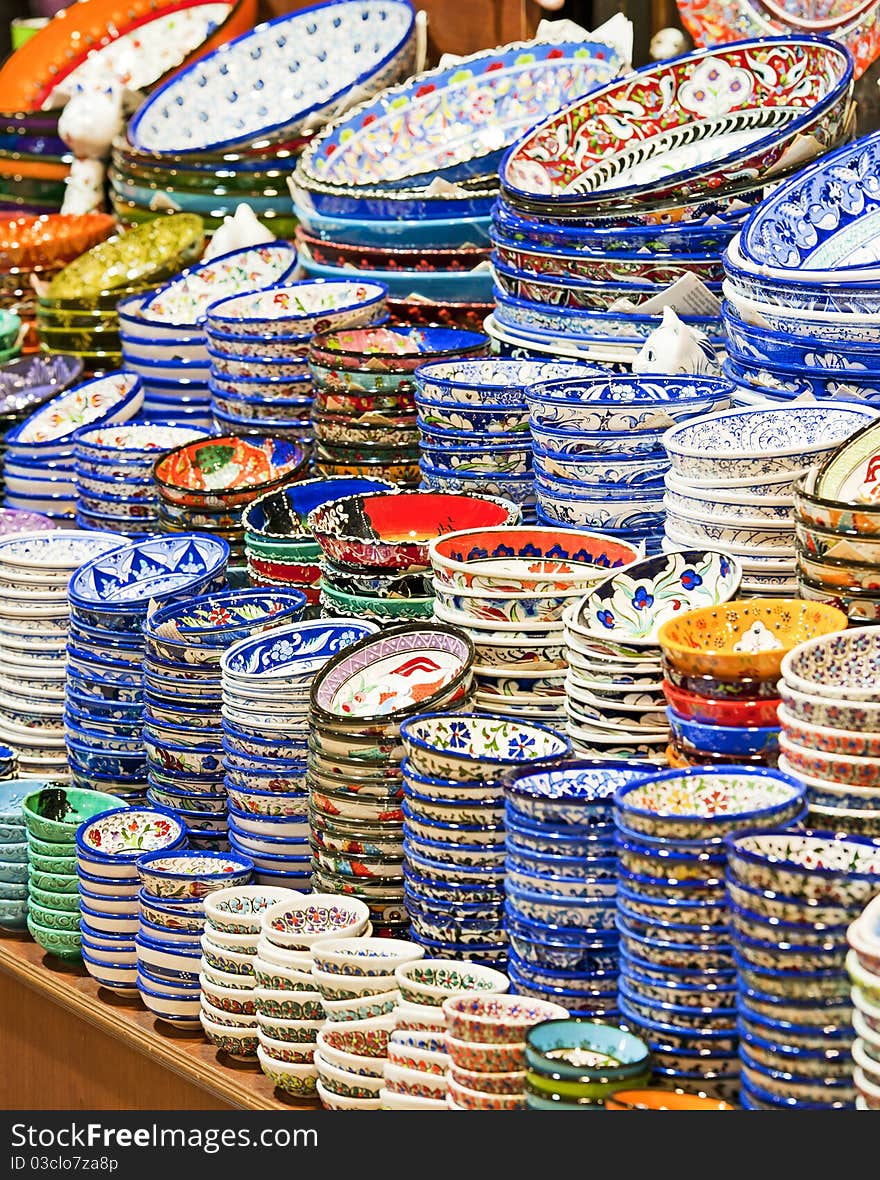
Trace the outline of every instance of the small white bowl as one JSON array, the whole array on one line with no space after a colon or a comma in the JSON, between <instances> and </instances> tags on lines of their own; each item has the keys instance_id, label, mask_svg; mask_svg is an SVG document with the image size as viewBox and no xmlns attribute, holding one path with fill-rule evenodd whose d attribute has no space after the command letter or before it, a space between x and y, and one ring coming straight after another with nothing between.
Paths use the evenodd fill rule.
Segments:
<instances>
[{"instance_id":1,"label":"small white bowl","mask_svg":"<svg viewBox=\"0 0 880 1180\"><path fill-rule=\"evenodd\" d=\"M395 1009L396 1028L406 1030L426 1030L445 1034L446 1028L446 1023L442 1008L438 1006L420 1005L401 1000Z\"/></svg>"},{"instance_id":2,"label":"small white bowl","mask_svg":"<svg viewBox=\"0 0 880 1180\"><path fill-rule=\"evenodd\" d=\"M402 997L415 1004L421 1003L440 1006L447 997L476 991L482 993L503 993L508 991L510 982L507 976L499 971L478 964L453 962L439 959L424 959L412 963L401 965L395 969L395 975ZM418 974L448 971L453 978L458 978L458 985L450 981L448 986L440 986L419 980Z\"/></svg>"},{"instance_id":3,"label":"small white bowl","mask_svg":"<svg viewBox=\"0 0 880 1180\"><path fill-rule=\"evenodd\" d=\"M324 999L323 1003L329 1020L333 1022L346 1022L366 1020L393 1013L399 999L399 992L394 990L379 993L363 995L347 999L332 1001Z\"/></svg>"},{"instance_id":4,"label":"small white bowl","mask_svg":"<svg viewBox=\"0 0 880 1180\"><path fill-rule=\"evenodd\" d=\"M424 948L407 940L376 938L349 938L329 937L320 939L313 944L312 949L315 966L324 972L352 977L365 976L388 976L401 964L419 959L424 956Z\"/></svg>"},{"instance_id":5,"label":"small white bowl","mask_svg":"<svg viewBox=\"0 0 880 1180\"><path fill-rule=\"evenodd\" d=\"M199 981L204 999L214 1007L231 1017L238 1016L252 1021L256 1020L253 995L250 989L239 989L218 985L208 975L200 974ZM250 1013L241 1010L245 1005L250 1009Z\"/></svg>"},{"instance_id":6,"label":"small white bowl","mask_svg":"<svg viewBox=\"0 0 880 1180\"><path fill-rule=\"evenodd\" d=\"M296 891L274 887L257 885L236 887L222 890L206 895L204 902L206 915L214 931L232 934L244 934L248 932L259 934L264 910L271 904L301 896Z\"/></svg>"},{"instance_id":7,"label":"small white bowl","mask_svg":"<svg viewBox=\"0 0 880 1180\"><path fill-rule=\"evenodd\" d=\"M257 1029L256 1014L246 1015L230 1012L211 1003L208 999L204 991L202 991L201 1002L203 1012L214 1022L225 1027Z\"/></svg>"},{"instance_id":8,"label":"small white bowl","mask_svg":"<svg viewBox=\"0 0 880 1180\"><path fill-rule=\"evenodd\" d=\"M147 1008L160 1018L166 1019L175 1024L184 1024L194 1026L200 1026L200 1002L198 998L192 999L177 998L165 995L156 995L139 988L139 993L143 1002Z\"/></svg>"},{"instance_id":9,"label":"small white bowl","mask_svg":"<svg viewBox=\"0 0 880 1180\"><path fill-rule=\"evenodd\" d=\"M199 971L209 982L227 989L234 990L239 993L252 991L254 986L254 978L249 976L227 973L213 967L203 956L199 961Z\"/></svg>"},{"instance_id":10,"label":"small white bowl","mask_svg":"<svg viewBox=\"0 0 880 1180\"><path fill-rule=\"evenodd\" d=\"M218 1023L210 1019L203 1009L200 1013L200 1022L207 1038L234 1059L253 1059L255 1052L259 1047L258 1037L254 1026L238 1028Z\"/></svg>"},{"instance_id":11,"label":"small white bowl","mask_svg":"<svg viewBox=\"0 0 880 1180\"><path fill-rule=\"evenodd\" d=\"M212 955L221 960L229 961L241 968L243 973L247 973L252 966L255 955L247 954L228 949L216 943L209 934L205 933L201 936L200 944L204 953Z\"/></svg>"},{"instance_id":12,"label":"small white bowl","mask_svg":"<svg viewBox=\"0 0 880 1180\"><path fill-rule=\"evenodd\" d=\"M261 1026L259 1032L260 1043L273 1059L301 1063L309 1063L313 1061L315 1050L315 1041L302 1042L278 1040L267 1035Z\"/></svg>"},{"instance_id":13,"label":"small white bowl","mask_svg":"<svg viewBox=\"0 0 880 1180\"><path fill-rule=\"evenodd\" d=\"M275 1059L260 1045L257 1050L257 1056L264 1073L281 1089L296 1097L307 1098L314 1094L316 1089L317 1072L313 1063L292 1063Z\"/></svg>"},{"instance_id":14,"label":"small white bowl","mask_svg":"<svg viewBox=\"0 0 880 1180\"><path fill-rule=\"evenodd\" d=\"M317 1033L316 1044L316 1051L320 1053L324 1060L339 1069L358 1076L383 1078L386 1059L382 1057L371 1057L353 1054L329 1044L326 1039L323 1028Z\"/></svg>"},{"instance_id":15,"label":"small white bowl","mask_svg":"<svg viewBox=\"0 0 880 1180\"><path fill-rule=\"evenodd\" d=\"M278 945L291 949L304 949L323 937L345 935L355 938L364 931L369 921L369 910L366 904L358 899L331 894L313 893L291 902L285 902L269 907L263 915L262 931L265 937ZM301 924L296 922L296 914L308 913L314 916L304 919Z\"/></svg>"},{"instance_id":16,"label":"small white bowl","mask_svg":"<svg viewBox=\"0 0 880 1180\"><path fill-rule=\"evenodd\" d=\"M311 977L326 999L330 1001L339 1000L394 990L398 990L394 975L373 975L365 976L329 973L314 966Z\"/></svg>"},{"instance_id":17,"label":"small white bowl","mask_svg":"<svg viewBox=\"0 0 880 1180\"><path fill-rule=\"evenodd\" d=\"M280 1037L275 1037L273 1030L289 1031L292 1035L290 1043L313 1044L319 1033L326 1025L326 1020L307 1021L293 1020L267 1016L258 1013L257 1018L261 1033L275 1039L284 1040ZM304 1041L299 1036L304 1032L313 1033L313 1036ZM298 1039L293 1040L294 1033Z\"/></svg>"},{"instance_id":18,"label":"small white bowl","mask_svg":"<svg viewBox=\"0 0 880 1180\"><path fill-rule=\"evenodd\" d=\"M284 967L265 960L258 955L254 959L254 970L257 986L277 991L311 991L316 989L316 981L310 972Z\"/></svg>"},{"instance_id":19,"label":"small white bowl","mask_svg":"<svg viewBox=\"0 0 880 1180\"><path fill-rule=\"evenodd\" d=\"M266 935L262 934L257 944L257 957L267 963L274 964L289 970L296 970L310 973L313 961L311 953L307 950L294 950L279 946L268 939Z\"/></svg>"},{"instance_id":20,"label":"small white bowl","mask_svg":"<svg viewBox=\"0 0 880 1180\"><path fill-rule=\"evenodd\" d=\"M259 933L247 934L236 934L218 930L209 920L204 927L204 934L215 946L246 954L249 948L255 953L259 937Z\"/></svg>"},{"instance_id":21,"label":"small white bowl","mask_svg":"<svg viewBox=\"0 0 880 1180\"><path fill-rule=\"evenodd\" d=\"M386 1088L380 1091L380 1109L389 1110L448 1110L446 1100L424 1098L390 1091Z\"/></svg>"},{"instance_id":22,"label":"small white bowl","mask_svg":"<svg viewBox=\"0 0 880 1180\"><path fill-rule=\"evenodd\" d=\"M357 1099L335 1094L322 1083L319 1075L316 1084L316 1091L323 1105L329 1110L381 1110L381 1102L378 1098L374 1099Z\"/></svg>"},{"instance_id":23,"label":"small white bowl","mask_svg":"<svg viewBox=\"0 0 880 1180\"><path fill-rule=\"evenodd\" d=\"M385 1064L385 1078L395 1094L433 1099L445 1099L448 1089L445 1073L439 1075L423 1070L416 1070L399 1066L389 1061Z\"/></svg>"},{"instance_id":24,"label":"small white bowl","mask_svg":"<svg viewBox=\"0 0 880 1180\"><path fill-rule=\"evenodd\" d=\"M397 1067L415 1071L426 1072L439 1075L445 1072L451 1060L446 1052L436 1052L395 1040L396 1033L389 1039L388 1052L388 1061Z\"/></svg>"},{"instance_id":25,"label":"small white bowl","mask_svg":"<svg viewBox=\"0 0 880 1180\"><path fill-rule=\"evenodd\" d=\"M319 1077L332 1083L350 1088L359 1087L369 1091L371 1096L377 1097L384 1084L384 1077L355 1073L339 1067L328 1060L316 1048L314 1061ZM354 1095L342 1095L350 1098ZM360 1095L361 1099L368 1095Z\"/></svg>"}]
</instances>

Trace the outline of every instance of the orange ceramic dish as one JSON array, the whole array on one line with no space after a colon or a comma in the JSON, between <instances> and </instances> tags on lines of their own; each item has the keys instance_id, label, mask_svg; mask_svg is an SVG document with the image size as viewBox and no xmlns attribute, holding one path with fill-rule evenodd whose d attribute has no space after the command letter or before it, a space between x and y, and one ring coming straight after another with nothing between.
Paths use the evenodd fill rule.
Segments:
<instances>
[{"instance_id":1,"label":"orange ceramic dish","mask_svg":"<svg viewBox=\"0 0 880 1180\"><path fill-rule=\"evenodd\" d=\"M0 223L0 267L4 271L53 267L67 263L107 238L115 231L115 220L109 214L92 213L81 215L68 215L18 216Z\"/></svg>"},{"instance_id":2,"label":"orange ceramic dish","mask_svg":"<svg viewBox=\"0 0 880 1180\"><path fill-rule=\"evenodd\" d=\"M848 621L845 613L831 606L795 599L755 598L690 611L663 624L657 634L657 642L669 661L680 673L690 676L708 675L724 681L748 678L760 681L779 679L782 659L789 650L808 639L845 630Z\"/></svg>"},{"instance_id":3,"label":"orange ceramic dish","mask_svg":"<svg viewBox=\"0 0 880 1180\"><path fill-rule=\"evenodd\" d=\"M604 1101L605 1110L660 1110L664 1111L681 1110L706 1110L718 1111L739 1109L735 1106L722 1100L676 1090L650 1089L646 1088L616 1092L607 1096Z\"/></svg>"},{"instance_id":4,"label":"orange ceramic dish","mask_svg":"<svg viewBox=\"0 0 880 1180\"><path fill-rule=\"evenodd\" d=\"M209 3L215 5L223 0L127 0L81 0L62 11L11 55L0 70L0 109L8 111L37 111L50 104L52 92L81 65L89 54L156 20L166 20L174 14ZM174 47L180 43L170 24L165 42L170 48L168 67L159 76L139 85L146 88L164 80L207 53L251 28L256 18L257 0L229 0L229 10L225 19L210 31L210 35L182 59L174 60Z\"/></svg>"}]
</instances>

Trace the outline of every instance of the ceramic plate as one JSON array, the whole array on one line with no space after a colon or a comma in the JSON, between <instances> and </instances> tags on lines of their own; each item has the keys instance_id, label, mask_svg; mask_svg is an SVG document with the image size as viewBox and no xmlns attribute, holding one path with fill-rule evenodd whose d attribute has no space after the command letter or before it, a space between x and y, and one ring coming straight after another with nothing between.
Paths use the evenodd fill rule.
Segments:
<instances>
[{"instance_id":1,"label":"ceramic plate","mask_svg":"<svg viewBox=\"0 0 880 1180\"><path fill-rule=\"evenodd\" d=\"M616 78L623 63L611 47L590 42L530 43L513 45L459 59L453 66L417 74L402 85L384 91L379 97L356 108L323 132L304 153L297 173L307 186L309 178L348 187L360 185L427 182L436 177L456 179L485 174L496 167L504 150L537 122L562 106L572 93L583 94Z\"/></svg>"},{"instance_id":2,"label":"ceramic plate","mask_svg":"<svg viewBox=\"0 0 880 1180\"><path fill-rule=\"evenodd\" d=\"M334 0L264 23L186 70L159 89L139 110L129 126L129 138L134 147L161 152L195 152L248 142L262 135L296 135L313 117L325 120L338 102L345 106L354 99L380 90L410 72L414 56L414 12L407 0Z\"/></svg>"}]
</instances>

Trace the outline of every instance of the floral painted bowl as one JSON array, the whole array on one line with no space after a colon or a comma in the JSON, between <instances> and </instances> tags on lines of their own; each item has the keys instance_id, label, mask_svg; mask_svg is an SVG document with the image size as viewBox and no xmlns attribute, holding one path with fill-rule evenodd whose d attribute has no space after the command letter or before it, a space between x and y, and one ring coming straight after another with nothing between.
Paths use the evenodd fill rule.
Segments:
<instances>
[{"instance_id":1,"label":"floral painted bowl","mask_svg":"<svg viewBox=\"0 0 880 1180\"><path fill-rule=\"evenodd\" d=\"M261 496L246 507L242 515L242 524L246 533L257 538L293 543L308 536L307 518L312 511L326 502L358 494L392 490L394 486L384 481L364 478L305 479L293 485Z\"/></svg>"},{"instance_id":2,"label":"floral painted bowl","mask_svg":"<svg viewBox=\"0 0 880 1180\"><path fill-rule=\"evenodd\" d=\"M311 684L310 703L313 716L319 725L327 724L331 728L360 728L370 721L404 717L459 698L465 690L473 661L473 644L467 636L451 628L431 623L410 623L363 639L323 666Z\"/></svg>"},{"instance_id":3,"label":"floral painted bowl","mask_svg":"<svg viewBox=\"0 0 880 1180\"><path fill-rule=\"evenodd\" d=\"M276 286L260 291L253 290L216 301L208 310L208 326L232 335L291 336L300 335L307 336L371 324L383 316L386 291L384 285L347 279L337 280L319 280L302 281L290 286Z\"/></svg>"},{"instance_id":4,"label":"floral painted bowl","mask_svg":"<svg viewBox=\"0 0 880 1180\"><path fill-rule=\"evenodd\" d=\"M880 850L873 840L846 835L769 833L728 837L727 844L731 871L737 881L754 890L768 890L813 902L851 908L860 906L876 893L880 867Z\"/></svg>"},{"instance_id":5,"label":"floral painted bowl","mask_svg":"<svg viewBox=\"0 0 880 1180\"><path fill-rule=\"evenodd\" d=\"M428 543L442 533L473 527L489 528L514 523L519 511L514 504L494 499L430 492L400 492L391 494L358 495L325 504L312 511L308 517L308 526L327 556L340 563L353 566L369 565L375 568L402 569L429 565Z\"/></svg>"},{"instance_id":6,"label":"floral painted bowl","mask_svg":"<svg viewBox=\"0 0 880 1180\"><path fill-rule=\"evenodd\" d=\"M375 938L367 939L359 937L355 939L338 937L326 937L311 945L315 968L328 974L353 978L362 977L385 976L403 965L422 958L425 950L414 943L395 939Z\"/></svg>"},{"instance_id":7,"label":"floral painted bowl","mask_svg":"<svg viewBox=\"0 0 880 1180\"><path fill-rule=\"evenodd\" d=\"M114 422L122 422L137 415L143 401L144 391L139 377L131 373L112 373L91 380L62 392L8 432L5 439L11 455L50 457L54 454L69 453L69 437L83 426Z\"/></svg>"},{"instance_id":8,"label":"floral painted bowl","mask_svg":"<svg viewBox=\"0 0 880 1180\"><path fill-rule=\"evenodd\" d=\"M179 852L173 855L162 852L146 853L137 862L138 875L144 887L153 895L160 898L201 898L214 891L247 883L253 870L253 863L250 859L233 853L215 852Z\"/></svg>"},{"instance_id":9,"label":"floral painted bowl","mask_svg":"<svg viewBox=\"0 0 880 1180\"><path fill-rule=\"evenodd\" d=\"M264 886L241 886L219 890L205 897L205 913L215 931L235 935L247 935L259 933L264 912L271 905L294 899L294 891Z\"/></svg>"},{"instance_id":10,"label":"floral painted bowl","mask_svg":"<svg viewBox=\"0 0 880 1180\"><path fill-rule=\"evenodd\" d=\"M474 991L500 993L507 992L510 982L502 973L477 965L456 965L445 960L421 959L396 967L395 972L396 984L403 999L414 1003L440 1006L447 997Z\"/></svg>"},{"instance_id":11,"label":"floral painted bowl","mask_svg":"<svg viewBox=\"0 0 880 1180\"><path fill-rule=\"evenodd\" d=\"M704 696L677 686L669 681L663 681L662 688L667 701L680 716L711 725L732 726L773 726L779 723L777 713L781 698L753 699L715 699L710 696Z\"/></svg>"},{"instance_id":12,"label":"floral painted bowl","mask_svg":"<svg viewBox=\"0 0 880 1180\"><path fill-rule=\"evenodd\" d=\"M289 948L308 947L321 938L343 935L354 938L363 932L369 920L369 909L364 903L353 898L343 899L332 895L312 894L299 900L285 901L269 907L264 913L262 929L271 941Z\"/></svg>"},{"instance_id":13,"label":"floral painted bowl","mask_svg":"<svg viewBox=\"0 0 880 1180\"><path fill-rule=\"evenodd\" d=\"M190 599L183 603L166 606L150 615L143 629L149 650L168 660L183 658L199 662L197 651L207 649L204 662L215 663L219 650L251 635L300 618L305 602L305 596L295 589L274 591L248 590L232 591Z\"/></svg>"},{"instance_id":14,"label":"floral painted bowl","mask_svg":"<svg viewBox=\"0 0 880 1180\"><path fill-rule=\"evenodd\" d=\"M508 1046L523 1041L529 1028L545 1020L566 1020L569 1013L559 1005L504 995L463 995L450 997L443 1001L443 1011L446 1016L449 1036L455 1040ZM450 1054L455 1058L450 1046Z\"/></svg>"},{"instance_id":15,"label":"floral painted bowl","mask_svg":"<svg viewBox=\"0 0 880 1180\"><path fill-rule=\"evenodd\" d=\"M840 702L843 707L850 703L857 708L859 702L873 702L876 696L876 685L880 672L880 638L872 627L865 627L838 634L813 638L810 642L804 642L788 655L781 666L785 685L799 693L829 698ZM837 630L844 632L843 625Z\"/></svg>"},{"instance_id":16,"label":"floral painted bowl","mask_svg":"<svg viewBox=\"0 0 880 1180\"><path fill-rule=\"evenodd\" d=\"M706 607L666 621L657 632L657 641L667 659L681 672L690 676L706 675L732 680L742 676L764 681L778 678L783 658L791 649L806 641L844 630L847 622L844 613L826 605L787 599L757 599L730 602L720 607Z\"/></svg>"},{"instance_id":17,"label":"floral painted bowl","mask_svg":"<svg viewBox=\"0 0 880 1180\"><path fill-rule=\"evenodd\" d=\"M536 767L556 763L571 753L570 741L549 727L475 715L426 713L401 725L401 735L410 764L419 773L430 776L455 779L497 778L509 767L525 761Z\"/></svg>"},{"instance_id":18,"label":"floral painted bowl","mask_svg":"<svg viewBox=\"0 0 880 1180\"><path fill-rule=\"evenodd\" d=\"M187 840L186 828L172 812L162 809L116 808L102 812L80 825L76 833L76 847L92 861L105 860L135 860L145 852L164 850L169 852L182 846Z\"/></svg>"},{"instance_id":19,"label":"floral painted bowl","mask_svg":"<svg viewBox=\"0 0 880 1180\"><path fill-rule=\"evenodd\" d=\"M310 364L329 369L331 373L360 371L380 377L385 374L412 373L421 365L434 360L483 356L489 352L489 340L483 333L458 329L401 327L397 328L375 327L314 336L311 342L309 353Z\"/></svg>"},{"instance_id":20,"label":"floral painted bowl","mask_svg":"<svg viewBox=\"0 0 880 1180\"><path fill-rule=\"evenodd\" d=\"M621 785L639 778L650 769L646 763L642 771L637 764L621 761L595 759L564 763L556 768L541 771L526 767L509 772L504 779L505 794L510 808L514 811L518 822L528 826L529 830L538 825L577 825L571 831L586 833L608 823L612 816L612 801L614 793Z\"/></svg>"},{"instance_id":21,"label":"floral painted bowl","mask_svg":"<svg viewBox=\"0 0 880 1180\"><path fill-rule=\"evenodd\" d=\"M280 439L266 438L249 440L227 435L186 444L159 458L154 465L154 478L162 496L174 504L192 507L228 508L244 504L279 485L294 480L304 468L307 456L296 442Z\"/></svg>"}]
</instances>

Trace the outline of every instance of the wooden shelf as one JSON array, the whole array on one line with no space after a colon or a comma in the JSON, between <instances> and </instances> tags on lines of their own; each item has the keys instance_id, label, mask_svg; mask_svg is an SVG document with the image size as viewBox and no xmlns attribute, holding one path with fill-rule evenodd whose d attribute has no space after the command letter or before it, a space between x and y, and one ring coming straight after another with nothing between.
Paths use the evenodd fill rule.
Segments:
<instances>
[{"instance_id":1,"label":"wooden shelf","mask_svg":"<svg viewBox=\"0 0 880 1180\"><path fill-rule=\"evenodd\" d=\"M319 1104L287 1101L255 1063L232 1060L206 1041L200 1030L177 1029L160 1021L137 1000L102 989L80 965L68 965L48 955L28 937L0 934L0 1037L8 1050L4 1055L10 1068L0 1075L0 1105L5 1109L185 1109L306 1110L319 1108Z\"/></svg>"}]
</instances>

